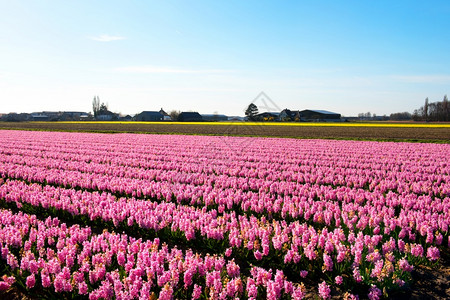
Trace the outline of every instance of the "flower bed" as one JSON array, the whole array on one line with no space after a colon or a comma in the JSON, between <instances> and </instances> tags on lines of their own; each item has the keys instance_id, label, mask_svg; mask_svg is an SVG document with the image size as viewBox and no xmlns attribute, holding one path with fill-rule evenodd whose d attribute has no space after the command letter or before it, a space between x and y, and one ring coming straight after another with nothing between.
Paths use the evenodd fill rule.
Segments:
<instances>
[{"instance_id":1,"label":"flower bed","mask_svg":"<svg viewBox=\"0 0 450 300\"><path fill-rule=\"evenodd\" d=\"M183 254L197 252L204 258L215 254L227 263L233 262L240 270L239 297L283 296L302 296L304 291L301 285L304 280L318 282L318 296L326 298L332 293L345 293L355 289L375 299L383 289L385 294L409 284L413 267L421 264L438 265L441 248L450 246L448 227L450 222L450 182L449 145L252 138L146 135L121 134L117 135L0 131L0 202L3 207L16 212L23 211L39 218L49 217L84 226L122 232L127 238L144 239L143 243L157 239L167 242L172 249L177 246L187 250ZM185 295L199 292L200 287L185 291L177 285L171 289ZM229 283L237 278L221 276L224 290ZM89 295L95 294L96 286L89 286ZM207 285L203 282L201 295L205 294ZM256 279L259 275L274 281ZM16 282L24 276L15 274Z\"/></svg>"}]
</instances>

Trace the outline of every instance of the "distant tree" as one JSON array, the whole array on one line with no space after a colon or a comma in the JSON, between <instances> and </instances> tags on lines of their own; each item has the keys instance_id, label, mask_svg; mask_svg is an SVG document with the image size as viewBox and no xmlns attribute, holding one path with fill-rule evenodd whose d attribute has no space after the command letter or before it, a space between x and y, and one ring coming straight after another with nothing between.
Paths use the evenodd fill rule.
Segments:
<instances>
[{"instance_id":1,"label":"distant tree","mask_svg":"<svg viewBox=\"0 0 450 300\"><path fill-rule=\"evenodd\" d=\"M444 107L442 107L444 118L443 116L443 121L450 121L450 107L448 103L448 99L447 95L444 95L442 106Z\"/></svg>"},{"instance_id":2,"label":"distant tree","mask_svg":"<svg viewBox=\"0 0 450 300\"><path fill-rule=\"evenodd\" d=\"M94 96L94 98L92 102L94 117L97 117L98 113L100 110L100 101L98 96Z\"/></svg>"},{"instance_id":3,"label":"distant tree","mask_svg":"<svg viewBox=\"0 0 450 300\"><path fill-rule=\"evenodd\" d=\"M394 113L390 115L390 120L404 121L405 120L411 120L412 116L409 112L400 112L398 113Z\"/></svg>"},{"instance_id":4,"label":"distant tree","mask_svg":"<svg viewBox=\"0 0 450 300\"><path fill-rule=\"evenodd\" d=\"M108 105L104 103L101 103L100 108L98 112L100 113L104 113L108 111Z\"/></svg>"},{"instance_id":5,"label":"distant tree","mask_svg":"<svg viewBox=\"0 0 450 300\"><path fill-rule=\"evenodd\" d=\"M422 107L418 109L415 109L413 113L412 118L415 121L419 121L423 120L423 107Z\"/></svg>"},{"instance_id":6,"label":"distant tree","mask_svg":"<svg viewBox=\"0 0 450 300\"><path fill-rule=\"evenodd\" d=\"M108 104L105 104L103 101L101 104L99 97L100 96L94 96L94 98L92 104L93 108L94 118L96 118L99 116L97 115L103 114L108 112Z\"/></svg>"},{"instance_id":7,"label":"distant tree","mask_svg":"<svg viewBox=\"0 0 450 300\"><path fill-rule=\"evenodd\" d=\"M171 117L172 121L177 121L179 116L181 112L176 110L171 110L173 111L169 112L169 116Z\"/></svg>"},{"instance_id":8,"label":"distant tree","mask_svg":"<svg viewBox=\"0 0 450 300\"><path fill-rule=\"evenodd\" d=\"M414 121L450 121L450 106L448 102L448 98L446 94L442 101L435 102L429 103L428 97L425 100L425 104L418 109L414 110L412 117Z\"/></svg>"},{"instance_id":9,"label":"distant tree","mask_svg":"<svg viewBox=\"0 0 450 300\"><path fill-rule=\"evenodd\" d=\"M251 103L248 107L245 112L245 114L248 118L249 120L253 121L255 120L255 116L258 114L258 110L257 106L253 103Z\"/></svg>"}]
</instances>

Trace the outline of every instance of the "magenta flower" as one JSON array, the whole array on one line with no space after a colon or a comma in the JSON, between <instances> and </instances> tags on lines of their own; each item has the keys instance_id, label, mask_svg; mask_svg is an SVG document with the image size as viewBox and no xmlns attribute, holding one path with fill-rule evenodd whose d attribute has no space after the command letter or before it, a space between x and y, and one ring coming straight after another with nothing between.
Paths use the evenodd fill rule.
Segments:
<instances>
[{"instance_id":1,"label":"magenta flower","mask_svg":"<svg viewBox=\"0 0 450 300\"><path fill-rule=\"evenodd\" d=\"M438 248L433 246L432 246L427 249L427 258L431 260L431 261L435 261L439 259L440 257L440 252Z\"/></svg>"},{"instance_id":2,"label":"magenta flower","mask_svg":"<svg viewBox=\"0 0 450 300\"><path fill-rule=\"evenodd\" d=\"M49 275L47 274L49 273L44 273L44 271L41 271L41 277L42 285L45 289L46 288L50 287L52 283Z\"/></svg>"},{"instance_id":3,"label":"magenta flower","mask_svg":"<svg viewBox=\"0 0 450 300\"><path fill-rule=\"evenodd\" d=\"M382 293L380 289L374 285L373 284L369 290L368 298L371 300L377 300L381 299Z\"/></svg>"},{"instance_id":4,"label":"magenta flower","mask_svg":"<svg viewBox=\"0 0 450 300\"><path fill-rule=\"evenodd\" d=\"M257 287L255 282L252 278L248 278L247 282L247 286L246 289L248 297L257 297L258 293Z\"/></svg>"},{"instance_id":5,"label":"magenta flower","mask_svg":"<svg viewBox=\"0 0 450 300\"><path fill-rule=\"evenodd\" d=\"M323 272L328 271L332 271L333 269L333 261L330 256L325 253L324 252L323 257L324 264L322 268Z\"/></svg>"},{"instance_id":6,"label":"magenta flower","mask_svg":"<svg viewBox=\"0 0 450 300\"><path fill-rule=\"evenodd\" d=\"M308 271L304 270L303 270L301 271L300 272L300 277L305 278L306 278L307 274L308 276Z\"/></svg>"},{"instance_id":7,"label":"magenta flower","mask_svg":"<svg viewBox=\"0 0 450 300\"><path fill-rule=\"evenodd\" d=\"M327 285L325 281L323 281L323 282L319 284L319 289L318 289L320 297L323 299L329 299L331 296L331 290L329 286Z\"/></svg>"},{"instance_id":8,"label":"magenta flower","mask_svg":"<svg viewBox=\"0 0 450 300\"><path fill-rule=\"evenodd\" d=\"M262 258L262 253L258 250L257 249L254 253L254 257L258 260L261 260Z\"/></svg>"},{"instance_id":9,"label":"magenta flower","mask_svg":"<svg viewBox=\"0 0 450 300\"><path fill-rule=\"evenodd\" d=\"M193 294L192 295L192 299L199 299L201 295L202 291L202 287L196 284L194 284Z\"/></svg>"},{"instance_id":10,"label":"magenta flower","mask_svg":"<svg viewBox=\"0 0 450 300\"><path fill-rule=\"evenodd\" d=\"M5 275L2 276L2 281L0 281L0 291L3 291L8 290L15 281L15 278L13 276L9 277L8 277Z\"/></svg>"},{"instance_id":11,"label":"magenta flower","mask_svg":"<svg viewBox=\"0 0 450 300\"><path fill-rule=\"evenodd\" d=\"M359 281L360 283L363 279L361 275L358 267L355 267L353 270L353 277L355 281L359 283Z\"/></svg>"},{"instance_id":12,"label":"magenta flower","mask_svg":"<svg viewBox=\"0 0 450 300\"><path fill-rule=\"evenodd\" d=\"M26 279L26 286L28 289L33 288L36 282L35 275L36 274L33 274L29 275Z\"/></svg>"}]
</instances>

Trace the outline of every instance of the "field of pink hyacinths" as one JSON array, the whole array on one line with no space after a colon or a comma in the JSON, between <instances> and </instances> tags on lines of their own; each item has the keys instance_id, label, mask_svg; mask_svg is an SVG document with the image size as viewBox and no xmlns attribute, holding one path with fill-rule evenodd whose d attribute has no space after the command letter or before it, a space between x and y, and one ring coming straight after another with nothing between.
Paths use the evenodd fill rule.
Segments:
<instances>
[{"instance_id":1,"label":"field of pink hyacinths","mask_svg":"<svg viewBox=\"0 0 450 300\"><path fill-rule=\"evenodd\" d=\"M0 291L16 288L49 298L130 299L302 299L308 294L305 285L314 284L316 297L326 299L333 295L348 299L381 299L391 292L408 287L413 269L419 265L438 266L441 252L450 248L450 144L428 144L236 137L0 131Z\"/></svg>"}]
</instances>

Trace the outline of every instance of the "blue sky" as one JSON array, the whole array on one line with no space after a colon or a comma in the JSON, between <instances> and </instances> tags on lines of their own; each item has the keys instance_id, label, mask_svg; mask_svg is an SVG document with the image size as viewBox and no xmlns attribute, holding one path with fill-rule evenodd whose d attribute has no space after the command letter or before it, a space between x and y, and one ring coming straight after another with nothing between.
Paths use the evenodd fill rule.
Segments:
<instances>
[{"instance_id":1,"label":"blue sky","mask_svg":"<svg viewBox=\"0 0 450 300\"><path fill-rule=\"evenodd\" d=\"M422 105L427 96L431 102L441 101L444 95L450 93L450 1L194 1L53 1L49 0L23 1L0 0L0 113L67 110L92 111L92 98L97 94L115 113L134 114L144 110L191 110L203 113L221 113L240 116L260 92L264 91L278 108L303 109L323 109L338 112L347 116L369 111L378 115L414 110Z\"/></svg>"}]
</instances>

